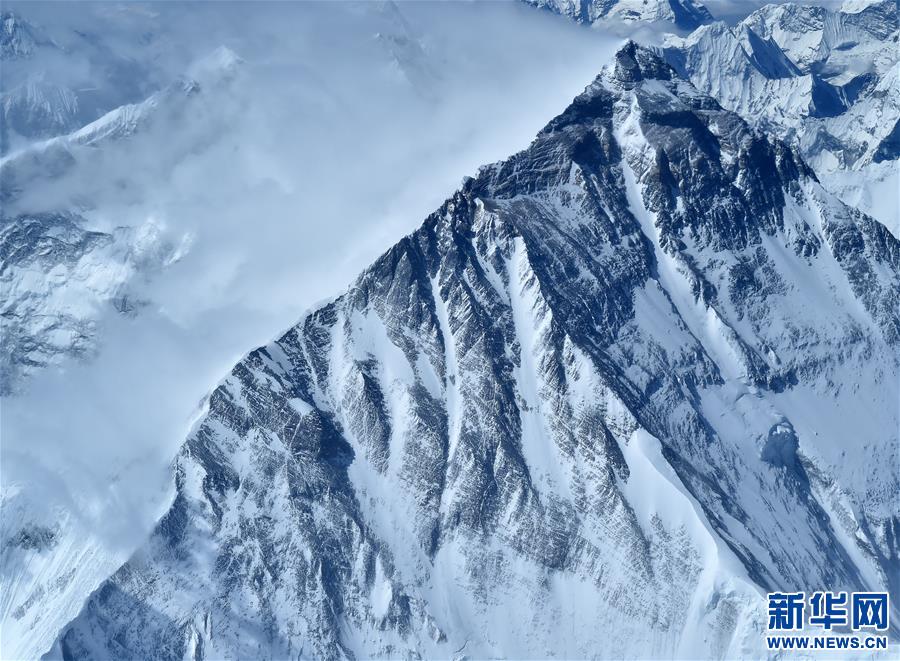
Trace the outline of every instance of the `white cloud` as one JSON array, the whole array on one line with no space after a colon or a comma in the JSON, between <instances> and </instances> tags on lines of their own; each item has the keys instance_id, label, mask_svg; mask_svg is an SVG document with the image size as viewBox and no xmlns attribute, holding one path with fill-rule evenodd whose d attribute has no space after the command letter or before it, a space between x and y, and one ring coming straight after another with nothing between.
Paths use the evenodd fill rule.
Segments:
<instances>
[{"instance_id":1,"label":"white cloud","mask_svg":"<svg viewBox=\"0 0 900 661\"><path fill-rule=\"evenodd\" d=\"M317 301L336 294L378 254L414 228L478 166L507 156L521 148L597 74L619 41L545 13L508 3L409 3L402 6L335 3L169 3L157 5L66 5L64 11L22 5L62 44L72 29L90 32L102 47L138 61L154 84L190 71L201 79L201 94L155 114L153 122L131 138L94 147L74 148L77 164L58 178L31 180L10 211L79 207L96 229L154 224L173 245L188 246L178 261L144 279L140 274L130 284L135 294L151 302L134 319L103 308L98 313L99 355L86 365L72 362L34 375L23 394L2 403L2 482L19 484L36 499L49 498L77 516L83 530L125 550L140 541L165 503L169 463L183 440L201 399L245 352L279 334ZM235 75L219 80L197 62L224 45L243 59Z\"/></svg>"}]
</instances>

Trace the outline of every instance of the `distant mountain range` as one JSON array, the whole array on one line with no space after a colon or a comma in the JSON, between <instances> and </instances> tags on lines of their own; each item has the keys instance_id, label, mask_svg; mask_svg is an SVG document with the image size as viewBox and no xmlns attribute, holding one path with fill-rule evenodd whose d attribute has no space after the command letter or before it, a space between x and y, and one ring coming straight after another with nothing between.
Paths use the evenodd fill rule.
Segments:
<instances>
[{"instance_id":1,"label":"distant mountain range","mask_svg":"<svg viewBox=\"0 0 900 661\"><path fill-rule=\"evenodd\" d=\"M524 0L526 3L564 15L580 23L591 24L611 20L617 20L626 23L664 21L680 29L692 30L713 20L713 16L703 4L695 0Z\"/></svg>"},{"instance_id":2,"label":"distant mountain range","mask_svg":"<svg viewBox=\"0 0 900 661\"><path fill-rule=\"evenodd\" d=\"M683 76L745 120L795 145L826 187L848 203L879 219L900 237L900 214L896 191L900 189L897 161L900 156L900 16L897 0L848 0L823 6L785 2L761 6L733 26L717 20L700 2L668 0L524 0L525 2L601 29L620 23L634 26L655 22L681 31L685 36L668 36L663 47L664 58Z\"/></svg>"},{"instance_id":3,"label":"distant mountain range","mask_svg":"<svg viewBox=\"0 0 900 661\"><path fill-rule=\"evenodd\" d=\"M130 57L118 54L94 34L73 31L62 44L47 35L43 29L12 11L3 11L0 15L0 59L3 69L3 84L0 93L0 155L36 139L47 138L77 129L119 106L140 101L157 88L150 68ZM53 75L56 70L66 71L64 78Z\"/></svg>"}]
</instances>

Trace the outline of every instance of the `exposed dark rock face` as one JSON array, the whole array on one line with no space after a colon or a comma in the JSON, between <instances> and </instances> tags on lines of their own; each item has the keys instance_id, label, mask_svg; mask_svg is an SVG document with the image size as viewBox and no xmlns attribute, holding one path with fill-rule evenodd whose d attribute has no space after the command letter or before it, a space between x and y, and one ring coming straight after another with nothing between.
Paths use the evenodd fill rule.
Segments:
<instances>
[{"instance_id":1,"label":"exposed dark rock face","mask_svg":"<svg viewBox=\"0 0 900 661\"><path fill-rule=\"evenodd\" d=\"M63 658L424 657L755 656L763 638L762 589L884 589L898 558L897 396L900 335L900 243L882 226L827 194L792 148L767 138L681 78L655 54L628 43L610 66L520 154L482 169L411 234L378 259L344 294L308 315L275 342L249 353L211 395L208 413L185 443L175 463L176 498L145 547L98 589L50 652Z\"/></svg>"},{"instance_id":2,"label":"exposed dark rock face","mask_svg":"<svg viewBox=\"0 0 900 661\"><path fill-rule=\"evenodd\" d=\"M894 161L900 158L900 119L898 119L890 133L880 142L873 157L874 162L890 161Z\"/></svg>"},{"instance_id":3,"label":"exposed dark rock face","mask_svg":"<svg viewBox=\"0 0 900 661\"><path fill-rule=\"evenodd\" d=\"M900 120L900 6L895 0L867 3L848 3L832 8L791 3L773 3L757 10L732 27L720 21L702 26L685 38L670 37L662 50L666 59L680 74L750 123L795 145L822 184L841 199L880 220L897 234L900 220L895 200L897 148L894 128ZM893 204L883 202L890 193Z\"/></svg>"}]
</instances>

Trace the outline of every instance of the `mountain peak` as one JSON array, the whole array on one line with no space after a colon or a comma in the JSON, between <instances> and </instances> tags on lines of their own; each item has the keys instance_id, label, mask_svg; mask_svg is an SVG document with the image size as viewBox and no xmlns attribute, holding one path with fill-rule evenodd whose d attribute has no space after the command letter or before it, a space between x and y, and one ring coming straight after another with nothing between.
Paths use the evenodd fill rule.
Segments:
<instances>
[{"instance_id":1,"label":"mountain peak","mask_svg":"<svg viewBox=\"0 0 900 661\"><path fill-rule=\"evenodd\" d=\"M705 6L696 0L523 0L529 4L566 16L579 23L591 24L606 20L617 20L627 23L642 21L647 22L660 21L670 23L683 30L692 30L714 19Z\"/></svg>"},{"instance_id":2,"label":"mountain peak","mask_svg":"<svg viewBox=\"0 0 900 661\"><path fill-rule=\"evenodd\" d=\"M674 71L655 51L629 40L616 54L614 60L614 77L622 83L634 83L646 79L671 80Z\"/></svg>"},{"instance_id":3,"label":"mountain peak","mask_svg":"<svg viewBox=\"0 0 900 661\"><path fill-rule=\"evenodd\" d=\"M568 657L759 657L764 591L814 585L842 591L864 587L862 577L891 569L878 536L890 504L854 489L844 428L820 425L816 401L855 411L863 389L889 416L896 389L900 247L882 226L836 202L807 174L789 146L768 138L673 74L655 53L629 41L606 70L523 151L486 168L359 276L344 294L310 313L276 341L249 353L220 385L176 460L176 496L148 544L93 594L56 644L70 656L146 657L158 648L197 658L309 656L327 658L425 656L528 657L553 651ZM841 546L849 533L820 494L839 483L874 553L850 555ZM895 494L896 478L888 462L871 461L892 442L871 440L858 464ZM496 617L524 603L540 609L541 617ZM842 389L837 370L851 370L858 390ZM642 606L622 615L622 593ZM683 637L693 626L712 633L695 639ZM865 366L892 365L882 376ZM580 609L565 608L578 593Z\"/></svg>"},{"instance_id":4,"label":"mountain peak","mask_svg":"<svg viewBox=\"0 0 900 661\"><path fill-rule=\"evenodd\" d=\"M173 462L173 495L152 534L119 571L92 574L86 603L55 593L45 573L11 607L11 632L46 646L47 633L31 634L51 611L56 644L46 658L335 658L742 658L763 656L766 591L889 589L896 593L897 394L900 365L900 243L875 221L838 201L809 171L794 145L687 80L702 55L717 54L703 75L747 90L760 105L773 104L771 90L787 85L824 120L836 110L828 71L800 72L776 46L789 32L712 23L682 41L698 52L679 51L680 60L628 40L594 80L520 152L481 169L335 297L313 308L278 338L245 354L212 392ZM112 263L124 279L95 297L131 316L144 267L131 269L131 254L169 256L152 229L131 240L79 230L85 218L13 218L1 254L42 257L39 270L26 260L12 261L16 300L94 300L51 287L97 281L82 276ZM101 148L160 120L163 129L200 114L202 138L235 126L204 110L218 106L215 82L232 75L241 59L222 47L193 70L205 83L180 79L137 106L124 106L55 144L80 154L127 154L128 141L107 153ZM30 525L24 516L10 553L19 577L51 546L66 553L72 534ZM38 301L13 320L29 335L81 351L80 317L64 326ZM622 22L652 8L697 6L677 0L536 0ZM402 62L406 30L378 32ZM340 179L341 194L368 197L369 187ZM900 143L896 126L878 153L892 159ZM92 246L107 246L111 257L83 260ZM165 133L190 148L186 131Z\"/></svg>"},{"instance_id":5,"label":"mountain peak","mask_svg":"<svg viewBox=\"0 0 900 661\"><path fill-rule=\"evenodd\" d=\"M676 73L656 52L629 39L616 53L611 63L607 65L591 84L584 89L562 113L549 122L539 135L549 134L568 126L589 124L598 118L607 116L611 113L614 100L614 95L610 88L629 89L646 80L671 81Z\"/></svg>"}]
</instances>

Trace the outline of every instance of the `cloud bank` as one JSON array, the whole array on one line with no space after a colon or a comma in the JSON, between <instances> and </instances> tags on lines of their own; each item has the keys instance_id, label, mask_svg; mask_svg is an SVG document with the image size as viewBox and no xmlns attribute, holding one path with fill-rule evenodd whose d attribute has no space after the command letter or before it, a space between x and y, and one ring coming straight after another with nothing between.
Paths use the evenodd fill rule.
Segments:
<instances>
[{"instance_id":1,"label":"cloud bank","mask_svg":"<svg viewBox=\"0 0 900 661\"><path fill-rule=\"evenodd\" d=\"M77 531L123 554L140 542L166 504L170 486L169 463L200 410L200 402L242 354L278 335L316 302L337 294L377 255L415 227L479 166L505 157L526 146L537 131L591 81L614 50L619 40L514 3L405 3L401 4L293 3L43 4L12 6L70 52L70 66L45 70L45 75L74 86L104 70L98 52L132 64L143 90L160 90L147 119L130 136L65 147L73 160L50 177L44 160L18 180L20 191L5 210L7 214L66 209L79 211L91 229L150 228L157 242L178 247L178 258L151 272L136 271L129 283L130 294L146 303L135 316L123 316L106 304L96 304L98 355L88 362L68 361L32 376L23 394L3 400L0 477L33 505L33 515L51 520L62 510L72 515ZM78 59L87 39L91 58ZM37 58L29 66L50 66ZM186 79L198 84L186 92Z\"/></svg>"}]
</instances>

